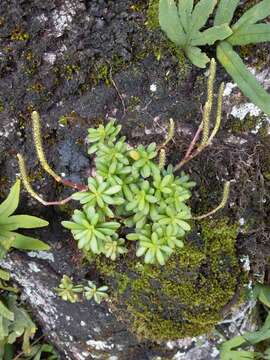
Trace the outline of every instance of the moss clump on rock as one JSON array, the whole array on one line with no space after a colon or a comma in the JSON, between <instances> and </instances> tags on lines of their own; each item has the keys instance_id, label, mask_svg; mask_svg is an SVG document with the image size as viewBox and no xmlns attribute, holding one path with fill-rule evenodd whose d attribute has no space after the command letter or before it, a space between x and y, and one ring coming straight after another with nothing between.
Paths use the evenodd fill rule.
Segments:
<instances>
[{"instance_id":1,"label":"moss clump on rock","mask_svg":"<svg viewBox=\"0 0 270 360\"><path fill-rule=\"evenodd\" d=\"M123 258L122 262L112 264L100 257L96 263L98 269L114 290L114 298L112 306L119 318L123 321L141 338L163 341L198 335L209 331L222 317L221 313L224 306L233 298L240 279L240 269L236 255L235 244L238 231L237 225L229 225L227 219L204 222L201 225L201 234L198 241L190 240L185 247L169 259L165 266L161 267L147 265L140 262L135 258L127 259Z\"/></svg>"}]
</instances>

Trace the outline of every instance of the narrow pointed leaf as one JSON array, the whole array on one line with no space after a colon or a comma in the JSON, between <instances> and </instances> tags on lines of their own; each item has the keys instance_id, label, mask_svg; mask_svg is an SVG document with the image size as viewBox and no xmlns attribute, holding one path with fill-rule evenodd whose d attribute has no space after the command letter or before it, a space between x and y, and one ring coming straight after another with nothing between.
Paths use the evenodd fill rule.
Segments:
<instances>
[{"instance_id":1,"label":"narrow pointed leaf","mask_svg":"<svg viewBox=\"0 0 270 360\"><path fill-rule=\"evenodd\" d=\"M178 11L181 23L186 33L190 32L189 31L190 26L191 22L192 12L194 4L194 1L192 0L180 0L178 3Z\"/></svg>"},{"instance_id":2,"label":"narrow pointed leaf","mask_svg":"<svg viewBox=\"0 0 270 360\"><path fill-rule=\"evenodd\" d=\"M26 215L13 215L15 216L10 216L6 221L5 223L8 224L13 224L17 226L17 228L26 228L24 229L38 228L46 226L49 224L48 222L44 220L37 217Z\"/></svg>"},{"instance_id":3,"label":"narrow pointed leaf","mask_svg":"<svg viewBox=\"0 0 270 360\"><path fill-rule=\"evenodd\" d=\"M36 250L40 251L44 250L49 250L50 248L50 246L43 242L35 238L30 237L19 234L14 232L15 233L11 233L16 237L12 246L17 249L24 250Z\"/></svg>"},{"instance_id":4,"label":"narrow pointed leaf","mask_svg":"<svg viewBox=\"0 0 270 360\"><path fill-rule=\"evenodd\" d=\"M228 42L224 41L218 45L217 50L217 57L220 62L236 83L245 95L266 114L270 115L270 94L266 92L256 79L246 67L241 59Z\"/></svg>"},{"instance_id":5,"label":"narrow pointed leaf","mask_svg":"<svg viewBox=\"0 0 270 360\"><path fill-rule=\"evenodd\" d=\"M13 186L12 187L8 196L0 205L0 216L3 217L7 217L11 215L17 209L19 201L20 187L20 180L17 180Z\"/></svg>"},{"instance_id":6,"label":"narrow pointed leaf","mask_svg":"<svg viewBox=\"0 0 270 360\"><path fill-rule=\"evenodd\" d=\"M202 28L206 23L209 17L213 11L216 5L217 1L218 0L201 0L196 5L192 14L191 27L191 32L192 36L194 34Z\"/></svg>"},{"instance_id":7,"label":"narrow pointed leaf","mask_svg":"<svg viewBox=\"0 0 270 360\"><path fill-rule=\"evenodd\" d=\"M245 12L242 16L233 26L233 31L235 31L241 27L244 26L251 24L254 24L259 21L264 19L270 15L270 0L264 0L262 1Z\"/></svg>"},{"instance_id":8,"label":"narrow pointed leaf","mask_svg":"<svg viewBox=\"0 0 270 360\"><path fill-rule=\"evenodd\" d=\"M230 28L227 24L222 24L224 25L216 26L212 27L202 32L199 32L197 36L196 36L192 39L191 44L193 46L204 45L208 44L209 45L215 44L214 43L219 40L223 40L227 38L232 34L232 30Z\"/></svg>"},{"instance_id":9,"label":"narrow pointed leaf","mask_svg":"<svg viewBox=\"0 0 270 360\"><path fill-rule=\"evenodd\" d=\"M170 40L177 45L181 47L185 45L186 40L186 36L185 34L178 15L178 10L174 0L159 0L159 23L162 29L167 35Z\"/></svg>"},{"instance_id":10,"label":"narrow pointed leaf","mask_svg":"<svg viewBox=\"0 0 270 360\"><path fill-rule=\"evenodd\" d=\"M217 11L215 17L214 24L215 26L225 24L230 24L233 18L234 14L235 11L240 2L240 0L220 0L218 6Z\"/></svg>"},{"instance_id":11,"label":"narrow pointed leaf","mask_svg":"<svg viewBox=\"0 0 270 360\"><path fill-rule=\"evenodd\" d=\"M266 42L270 41L270 25L268 24L254 24L252 25L248 25L241 27L237 31L233 33L233 35L229 37L227 41L233 46L238 45L242 45L253 44L262 42Z\"/></svg>"},{"instance_id":12,"label":"narrow pointed leaf","mask_svg":"<svg viewBox=\"0 0 270 360\"><path fill-rule=\"evenodd\" d=\"M210 60L205 53L202 52L200 48L196 47L188 47L185 51L186 55L194 65L200 68L205 68L207 63L210 61Z\"/></svg>"}]
</instances>

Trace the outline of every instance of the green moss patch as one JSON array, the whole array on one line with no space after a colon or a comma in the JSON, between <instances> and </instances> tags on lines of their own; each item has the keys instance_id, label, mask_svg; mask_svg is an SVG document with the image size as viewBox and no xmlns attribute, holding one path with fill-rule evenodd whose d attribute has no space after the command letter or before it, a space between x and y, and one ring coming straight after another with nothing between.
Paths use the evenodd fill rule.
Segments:
<instances>
[{"instance_id":1,"label":"green moss patch","mask_svg":"<svg viewBox=\"0 0 270 360\"><path fill-rule=\"evenodd\" d=\"M237 225L229 225L226 219L221 220L204 222L201 225L201 236L195 241L189 241L183 249L178 251L163 267L152 266L143 264L136 259L123 259L122 263L110 263L103 259L99 258L96 264L98 269L113 289L114 293L113 307L119 318L127 324L133 332L142 338L154 340L166 340L177 339L189 336L195 336L210 331L217 322L221 320L221 312L223 308L233 297L240 278L240 269L236 254L235 245L238 229Z\"/></svg>"}]
</instances>

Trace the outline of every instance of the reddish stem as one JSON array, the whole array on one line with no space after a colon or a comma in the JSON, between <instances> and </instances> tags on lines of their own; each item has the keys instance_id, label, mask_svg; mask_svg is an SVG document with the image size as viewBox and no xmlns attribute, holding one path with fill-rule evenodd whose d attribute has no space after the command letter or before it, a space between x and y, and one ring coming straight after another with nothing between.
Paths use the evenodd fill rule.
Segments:
<instances>
[{"instance_id":1,"label":"reddish stem","mask_svg":"<svg viewBox=\"0 0 270 360\"><path fill-rule=\"evenodd\" d=\"M80 191L84 191L88 190L88 187L86 185L75 183L69 180L61 178L61 183L65 186L67 186Z\"/></svg>"},{"instance_id":2,"label":"reddish stem","mask_svg":"<svg viewBox=\"0 0 270 360\"><path fill-rule=\"evenodd\" d=\"M196 156L197 156L201 149L197 149L192 155L192 152L200 135L203 128L203 123L202 121L198 129L197 130L195 135L189 146L185 155L183 159L174 167L174 171L175 171L179 170L182 166Z\"/></svg>"}]
</instances>

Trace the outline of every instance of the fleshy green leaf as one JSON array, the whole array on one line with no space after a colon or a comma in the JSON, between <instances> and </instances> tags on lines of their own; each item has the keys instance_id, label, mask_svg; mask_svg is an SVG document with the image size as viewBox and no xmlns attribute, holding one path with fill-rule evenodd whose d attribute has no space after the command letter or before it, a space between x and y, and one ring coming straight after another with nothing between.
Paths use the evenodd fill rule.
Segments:
<instances>
[{"instance_id":1,"label":"fleshy green leaf","mask_svg":"<svg viewBox=\"0 0 270 360\"><path fill-rule=\"evenodd\" d=\"M161 28L167 35L170 40L177 45L181 47L185 45L186 40L186 36L185 34L178 15L178 10L174 0L159 0L159 21Z\"/></svg>"},{"instance_id":2,"label":"fleshy green leaf","mask_svg":"<svg viewBox=\"0 0 270 360\"><path fill-rule=\"evenodd\" d=\"M225 69L231 76L245 95L250 98L251 101L267 114L270 115L270 96L258 82L256 79L246 67L241 59L237 53L233 49L231 45L228 42L224 41L218 45L217 50L217 57L218 59Z\"/></svg>"},{"instance_id":3,"label":"fleshy green leaf","mask_svg":"<svg viewBox=\"0 0 270 360\"><path fill-rule=\"evenodd\" d=\"M46 226L49 224L48 222L44 220L37 217L26 215L12 215L14 216L10 216L5 222L5 224L9 225L10 224L14 224L14 227L15 225L17 229L20 228L30 229L33 228L38 228Z\"/></svg>"},{"instance_id":4,"label":"fleshy green leaf","mask_svg":"<svg viewBox=\"0 0 270 360\"><path fill-rule=\"evenodd\" d=\"M209 45L215 44L214 43L219 40L223 40L227 38L232 34L232 30L230 28L227 24L222 24L224 25L216 26L212 27L200 33L192 39L191 44L193 46L204 45L208 44Z\"/></svg>"},{"instance_id":5,"label":"fleshy green leaf","mask_svg":"<svg viewBox=\"0 0 270 360\"><path fill-rule=\"evenodd\" d=\"M240 2L240 0L220 0L218 4L217 12L216 13L214 23L215 26L225 24L230 24L233 18L235 10Z\"/></svg>"},{"instance_id":6,"label":"fleshy green leaf","mask_svg":"<svg viewBox=\"0 0 270 360\"><path fill-rule=\"evenodd\" d=\"M16 237L12 246L17 249L26 250L33 250L42 251L49 250L50 248L50 246L45 243L44 242L32 237L26 236L13 232L12 234Z\"/></svg>"},{"instance_id":7,"label":"fleshy green leaf","mask_svg":"<svg viewBox=\"0 0 270 360\"><path fill-rule=\"evenodd\" d=\"M262 1L245 12L242 16L233 26L233 31L235 31L241 27L247 25L254 24L259 21L262 20L270 15L270 0L264 0Z\"/></svg>"},{"instance_id":8,"label":"fleshy green leaf","mask_svg":"<svg viewBox=\"0 0 270 360\"><path fill-rule=\"evenodd\" d=\"M12 187L8 196L0 205L0 216L1 218L10 216L17 209L19 201L20 187L20 180L17 180L13 186Z\"/></svg>"},{"instance_id":9,"label":"fleshy green leaf","mask_svg":"<svg viewBox=\"0 0 270 360\"><path fill-rule=\"evenodd\" d=\"M262 42L266 42L270 41L270 25L268 24L254 24L252 25L248 25L240 27L237 31L233 33L233 35L229 37L227 41L233 46L237 45L241 45L254 44Z\"/></svg>"},{"instance_id":10,"label":"fleshy green leaf","mask_svg":"<svg viewBox=\"0 0 270 360\"><path fill-rule=\"evenodd\" d=\"M207 63L210 61L210 60L206 54L202 52L200 48L196 47L187 47L185 51L186 55L194 65L200 68L205 68Z\"/></svg>"}]
</instances>

